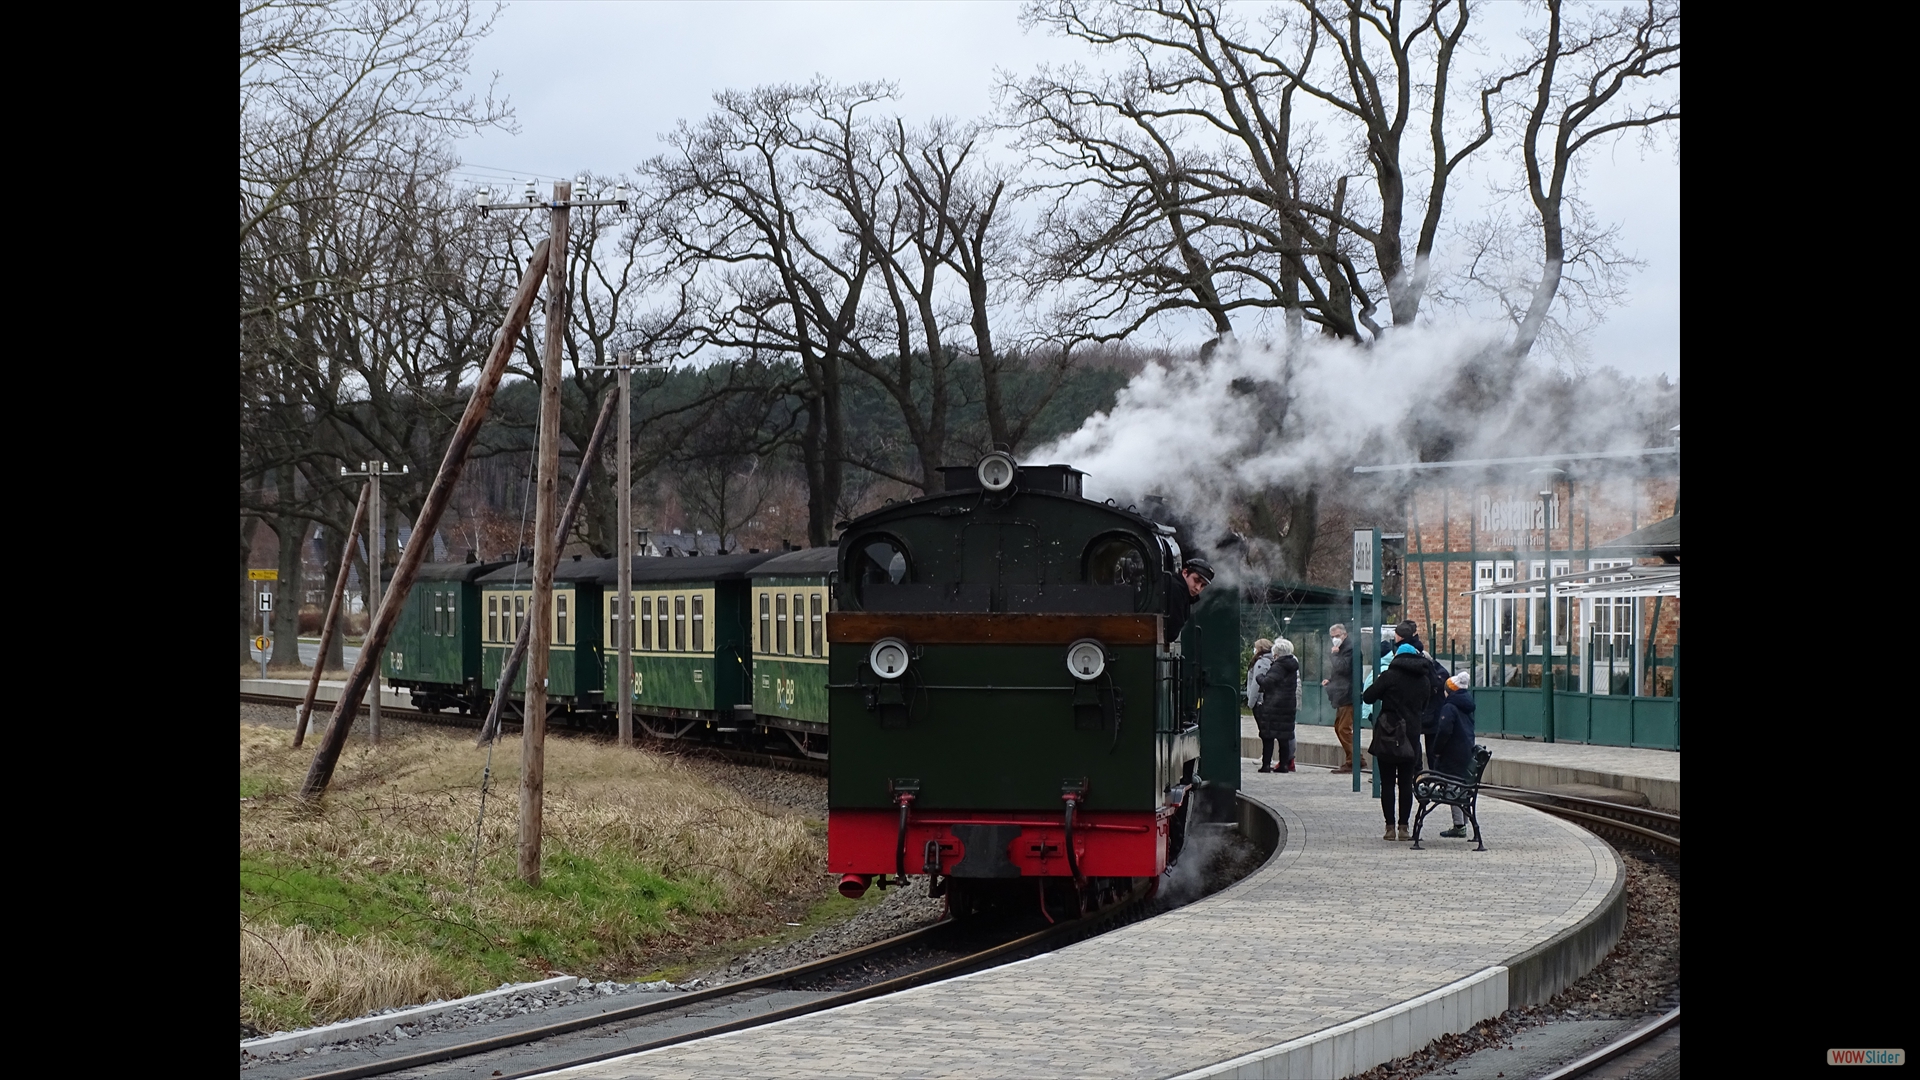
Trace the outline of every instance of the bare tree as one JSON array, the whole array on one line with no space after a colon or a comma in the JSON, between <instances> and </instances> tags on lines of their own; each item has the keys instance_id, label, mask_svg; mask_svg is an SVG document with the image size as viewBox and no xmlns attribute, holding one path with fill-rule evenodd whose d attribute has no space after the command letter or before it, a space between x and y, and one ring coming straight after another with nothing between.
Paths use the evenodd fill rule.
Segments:
<instances>
[{"instance_id":1,"label":"bare tree","mask_svg":"<svg viewBox=\"0 0 1920 1080\"><path fill-rule=\"evenodd\" d=\"M653 218L676 264L705 270L691 291L696 305L690 347L709 347L754 362L792 361L803 375L804 428L798 440L809 493L809 541L824 546L839 512L846 459L843 369L850 339L860 331L861 304L875 267L874 246L824 220L825 186L837 183L843 196L863 198L856 178L835 177L832 167L861 107L890 95L890 88L876 83L840 88L818 80L807 86L764 87L750 92L725 91L715 96L716 111L697 126L683 123L669 139L673 152L647 162L643 169L660 209Z\"/></svg>"},{"instance_id":2,"label":"bare tree","mask_svg":"<svg viewBox=\"0 0 1920 1080\"><path fill-rule=\"evenodd\" d=\"M489 33L500 7L478 15L467 0L374 0L349 5L311 0L257 0L240 8L240 240L243 248L268 218L300 203L324 197L342 176L371 177L390 161L455 132L512 124L507 103L465 93L463 81L474 42ZM353 194L376 197L371 189Z\"/></svg>"},{"instance_id":3,"label":"bare tree","mask_svg":"<svg viewBox=\"0 0 1920 1080\"><path fill-rule=\"evenodd\" d=\"M1521 111L1524 130L1519 143L1528 193L1539 222L1540 270L1517 316L1512 354L1525 357L1543 331L1557 297L1570 309L1596 313L1620 299L1614 275L1631 263L1613 245L1614 230L1596 225L1583 211L1571 189L1582 153L1597 143L1635 132L1647 135L1679 121L1680 9L1677 0L1653 0L1621 10L1594 10L1569 18L1564 0L1546 0L1547 27L1529 35L1535 53L1517 75L1534 81L1534 95Z\"/></svg>"}]
</instances>

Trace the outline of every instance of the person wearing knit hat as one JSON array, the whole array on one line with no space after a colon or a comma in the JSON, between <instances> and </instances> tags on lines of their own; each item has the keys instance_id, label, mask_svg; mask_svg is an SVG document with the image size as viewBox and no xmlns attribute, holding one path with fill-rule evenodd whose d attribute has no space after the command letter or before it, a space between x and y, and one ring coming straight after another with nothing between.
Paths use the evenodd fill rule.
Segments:
<instances>
[{"instance_id":1,"label":"person wearing knit hat","mask_svg":"<svg viewBox=\"0 0 1920 1080\"><path fill-rule=\"evenodd\" d=\"M1429 766L1433 771L1464 778L1470 769L1475 745L1475 730L1474 723L1475 703L1470 691L1471 677L1468 672L1459 672L1445 682L1445 696L1436 721ZM1467 817L1459 806L1450 806L1453 827L1439 833L1440 837L1461 838L1466 836Z\"/></svg>"}]
</instances>

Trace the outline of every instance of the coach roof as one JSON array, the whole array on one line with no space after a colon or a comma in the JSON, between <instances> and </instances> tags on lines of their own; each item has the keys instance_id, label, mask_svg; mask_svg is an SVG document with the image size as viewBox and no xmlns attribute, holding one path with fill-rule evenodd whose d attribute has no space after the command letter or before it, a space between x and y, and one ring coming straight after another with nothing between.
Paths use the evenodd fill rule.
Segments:
<instances>
[{"instance_id":1,"label":"coach roof","mask_svg":"<svg viewBox=\"0 0 1920 1080\"><path fill-rule=\"evenodd\" d=\"M637 586L643 583L651 585L736 580L742 580L751 569L776 557L775 553L757 553L710 556L662 557L636 557L633 562L632 581ZM600 560L604 570L594 579L603 585L617 585L618 568L616 560Z\"/></svg>"},{"instance_id":2,"label":"coach roof","mask_svg":"<svg viewBox=\"0 0 1920 1080\"><path fill-rule=\"evenodd\" d=\"M754 568L749 575L755 577L779 575L788 576L816 576L830 574L837 571L839 553L836 547L823 546L802 549L778 555Z\"/></svg>"}]
</instances>

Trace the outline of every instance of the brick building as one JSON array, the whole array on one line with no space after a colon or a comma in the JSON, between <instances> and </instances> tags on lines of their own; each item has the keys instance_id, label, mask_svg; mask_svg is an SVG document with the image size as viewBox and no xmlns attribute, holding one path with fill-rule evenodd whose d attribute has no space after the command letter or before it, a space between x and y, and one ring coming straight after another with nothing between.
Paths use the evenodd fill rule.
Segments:
<instances>
[{"instance_id":1,"label":"brick building","mask_svg":"<svg viewBox=\"0 0 1920 1080\"><path fill-rule=\"evenodd\" d=\"M1677 747L1679 675L1679 452L1677 446L1639 451L1364 467L1359 473L1387 486L1402 520L1380 523L1405 533L1404 576L1399 589L1406 617L1421 625L1431 651L1456 670L1469 667L1493 708L1482 719L1505 720L1510 733L1542 732L1542 709L1553 708L1556 735L1586 741ZM1558 704L1539 704L1543 673L1550 668ZM1585 698L1665 699L1637 706Z\"/></svg>"}]
</instances>

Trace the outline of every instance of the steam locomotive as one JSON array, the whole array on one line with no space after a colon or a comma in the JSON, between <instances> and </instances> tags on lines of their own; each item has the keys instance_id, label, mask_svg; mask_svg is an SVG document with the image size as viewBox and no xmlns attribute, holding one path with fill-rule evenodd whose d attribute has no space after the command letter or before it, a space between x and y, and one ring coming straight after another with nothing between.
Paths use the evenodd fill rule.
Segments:
<instances>
[{"instance_id":1,"label":"steam locomotive","mask_svg":"<svg viewBox=\"0 0 1920 1080\"><path fill-rule=\"evenodd\" d=\"M971 467L945 468L945 491L891 505L842 524L836 611L827 616L827 697L834 744L830 762L829 865L850 898L921 875L957 916L991 906L1037 902L1047 913L1086 911L1144 883L1154 887L1181 852L1201 789L1203 665L1187 650L1200 643L1202 619L1176 640L1167 635L1168 613L1183 604L1182 551L1173 529L1131 508L1083 497L1083 472L1065 465L1023 466L997 451ZM1222 653L1233 733L1231 782L1237 787L1237 630L1229 621L1213 651Z\"/></svg>"}]
</instances>

